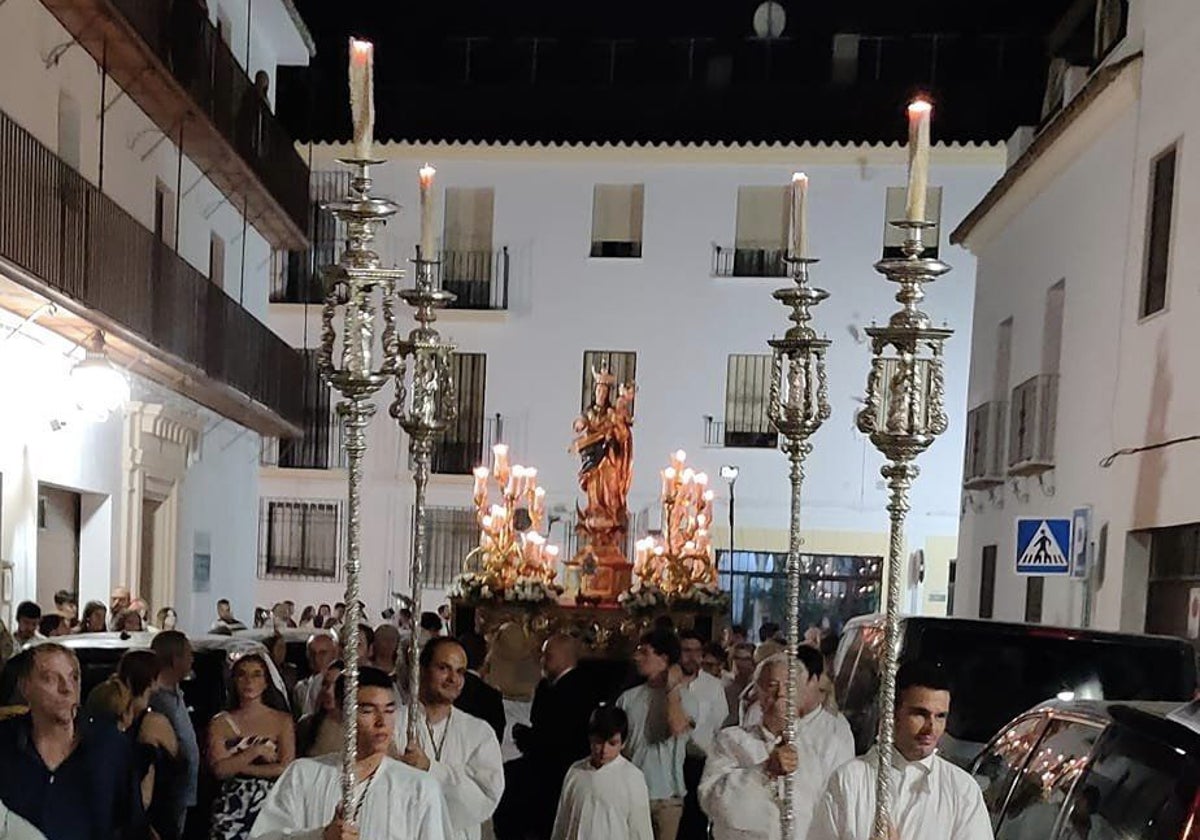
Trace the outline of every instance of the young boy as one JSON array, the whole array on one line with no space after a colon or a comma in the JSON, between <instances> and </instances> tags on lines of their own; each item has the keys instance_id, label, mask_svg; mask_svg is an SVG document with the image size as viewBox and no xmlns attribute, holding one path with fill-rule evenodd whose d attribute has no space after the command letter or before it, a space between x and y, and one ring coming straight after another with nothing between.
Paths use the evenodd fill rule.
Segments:
<instances>
[{"instance_id":1,"label":"young boy","mask_svg":"<svg viewBox=\"0 0 1200 840\"><path fill-rule=\"evenodd\" d=\"M622 709L602 703L591 715L588 725L590 756L573 764L566 775L554 825L552 840L611 840L616 837L631 840L652 840L648 790L642 772L621 754L629 732L628 718Z\"/></svg>"}]
</instances>

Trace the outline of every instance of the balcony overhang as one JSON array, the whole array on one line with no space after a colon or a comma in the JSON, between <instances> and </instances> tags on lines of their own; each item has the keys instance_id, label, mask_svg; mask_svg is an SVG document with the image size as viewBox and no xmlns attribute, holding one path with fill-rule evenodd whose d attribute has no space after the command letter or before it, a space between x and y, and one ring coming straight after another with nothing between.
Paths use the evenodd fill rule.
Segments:
<instances>
[{"instance_id":1,"label":"balcony overhang","mask_svg":"<svg viewBox=\"0 0 1200 840\"><path fill-rule=\"evenodd\" d=\"M232 386L214 379L197 367L159 348L114 320L85 306L45 284L0 256L0 307L22 317L29 317L48 302L56 304L56 312L40 314L37 325L74 342L82 342L99 328L105 332L105 349L113 362L133 373L155 382L263 435L285 437L301 437L304 430L267 406L254 400Z\"/></svg>"},{"instance_id":2,"label":"balcony overhang","mask_svg":"<svg viewBox=\"0 0 1200 840\"><path fill-rule=\"evenodd\" d=\"M109 76L173 142L178 143L182 132L183 151L246 218L273 248L299 251L307 246L307 234L214 123L197 106L195 101L111 0L41 0L43 4L98 64L107 66Z\"/></svg>"}]
</instances>

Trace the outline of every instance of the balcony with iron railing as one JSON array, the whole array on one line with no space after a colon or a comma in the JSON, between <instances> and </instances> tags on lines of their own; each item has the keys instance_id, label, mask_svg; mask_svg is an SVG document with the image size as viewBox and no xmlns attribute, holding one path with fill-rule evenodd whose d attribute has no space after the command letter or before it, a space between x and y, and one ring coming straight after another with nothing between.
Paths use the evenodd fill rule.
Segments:
<instances>
[{"instance_id":1,"label":"balcony with iron railing","mask_svg":"<svg viewBox=\"0 0 1200 840\"><path fill-rule=\"evenodd\" d=\"M508 247L493 251L441 251L440 263L435 265L435 277L443 288L454 293L457 297L447 308L454 310L500 312L508 310L510 260ZM312 246L303 252L290 252L282 273L271 279L270 300L274 303L321 304L324 294L320 273L321 267L335 264L340 254L340 247L328 227L331 219L326 211L314 207L312 218L313 229Z\"/></svg>"},{"instance_id":2,"label":"balcony with iron railing","mask_svg":"<svg viewBox=\"0 0 1200 840\"><path fill-rule=\"evenodd\" d=\"M470 475L476 466L491 464L492 446L504 441L505 418L501 415L497 414L485 418L475 431L479 433L463 435L447 433L434 441L431 465L432 473L439 475Z\"/></svg>"},{"instance_id":3,"label":"balcony with iron railing","mask_svg":"<svg viewBox=\"0 0 1200 840\"><path fill-rule=\"evenodd\" d=\"M751 422L732 425L722 420L706 415L704 419L704 447L709 448L750 448L773 449L778 446L778 436L764 416L761 422Z\"/></svg>"},{"instance_id":4,"label":"balcony with iron railing","mask_svg":"<svg viewBox=\"0 0 1200 840\"><path fill-rule=\"evenodd\" d=\"M308 169L290 137L198 3L157 0L42 0L44 5L162 131L170 137L275 248L300 248L306 244L308 205Z\"/></svg>"},{"instance_id":5,"label":"balcony with iron railing","mask_svg":"<svg viewBox=\"0 0 1200 840\"><path fill-rule=\"evenodd\" d=\"M497 251L442 250L438 273L442 288L455 294L457 299L447 308L451 309L485 311L502 311L508 309L509 278L509 253L506 245Z\"/></svg>"},{"instance_id":6,"label":"balcony with iron railing","mask_svg":"<svg viewBox=\"0 0 1200 840\"><path fill-rule=\"evenodd\" d=\"M261 445L260 466L286 469L329 470L344 470L347 466L347 459L343 444L342 424L335 413L331 412L323 418L314 418L304 424L304 436L293 438L263 437Z\"/></svg>"},{"instance_id":7,"label":"balcony with iron railing","mask_svg":"<svg viewBox=\"0 0 1200 840\"><path fill-rule=\"evenodd\" d=\"M713 244L712 273L713 277L787 277L786 249L764 249L720 246Z\"/></svg>"},{"instance_id":8,"label":"balcony with iron railing","mask_svg":"<svg viewBox=\"0 0 1200 840\"><path fill-rule=\"evenodd\" d=\"M15 311L32 310L48 297L67 313L39 322L74 338L98 327L107 331L109 353L139 372L263 434L294 435L304 418L302 397L295 385L305 375L301 356L107 196L0 111L0 275L12 279L12 293L3 294L5 307Z\"/></svg>"}]
</instances>

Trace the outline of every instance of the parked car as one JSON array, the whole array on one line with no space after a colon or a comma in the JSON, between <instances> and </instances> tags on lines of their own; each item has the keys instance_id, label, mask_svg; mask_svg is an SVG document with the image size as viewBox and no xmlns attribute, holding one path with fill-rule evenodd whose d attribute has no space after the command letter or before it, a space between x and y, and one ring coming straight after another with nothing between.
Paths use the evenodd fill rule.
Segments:
<instances>
[{"instance_id":1,"label":"parked car","mask_svg":"<svg viewBox=\"0 0 1200 840\"><path fill-rule=\"evenodd\" d=\"M1200 731L1196 728L1194 704L1181 710L1178 703L1075 701L1052 701L1016 718L989 743L970 769L983 791L997 840L1194 840L1200 831Z\"/></svg>"},{"instance_id":2,"label":"parked car","mask_svg":"<svg viewBox=\"0 0 1200 840\"><path fill-rule=\"evenodd\" d=\"M1189 642L1176 638L959 618L909 617L902 619L901 662L914 659L937 662L948 671L955 687L942 755L962 766L968 765L1000 727L1021 712L1048 699L1190 701L1195 695L1197 682L1196 653ZM878 721L877 701L883 641L883 616L856 617L847 623L835 660L835 688L841 709L851 726L859 755L874 743Z\"/></svg>"}]
</instances>

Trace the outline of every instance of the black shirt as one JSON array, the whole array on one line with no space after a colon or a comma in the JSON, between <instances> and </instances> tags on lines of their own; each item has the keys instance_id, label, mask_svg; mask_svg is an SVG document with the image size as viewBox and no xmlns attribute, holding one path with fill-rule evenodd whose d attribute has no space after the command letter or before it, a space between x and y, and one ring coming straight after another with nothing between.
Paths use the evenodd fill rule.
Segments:
<instances>
[{"instance_id":1,"label":"black shirt","mask_svg":"<svg viewBox=\"0 0 1200 840\"><path fill-rule=\"evenodd\" d=\"M80 724L80 739L75 749L55 771L48 769L33 743L31 717L27 714L0 722L0 799L13 811L33 824L50 840L129 840L146 836L131 742L109 721L100 720Z\"/></svg>"}]
</instances>

